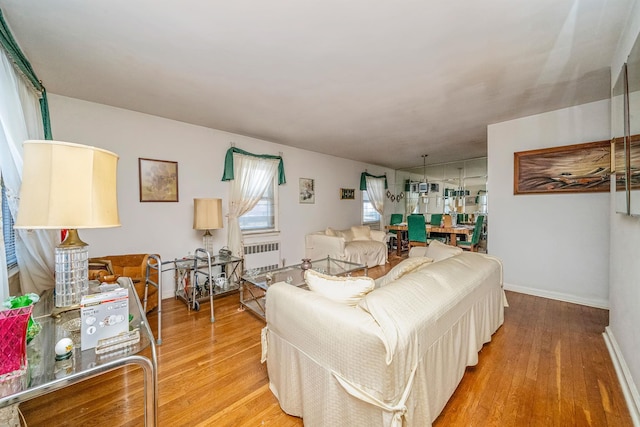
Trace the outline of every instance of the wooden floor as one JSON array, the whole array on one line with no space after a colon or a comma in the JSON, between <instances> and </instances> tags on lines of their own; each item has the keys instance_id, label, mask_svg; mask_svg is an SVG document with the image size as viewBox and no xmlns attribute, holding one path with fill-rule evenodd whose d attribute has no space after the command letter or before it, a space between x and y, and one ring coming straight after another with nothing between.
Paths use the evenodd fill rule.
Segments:
<instances>
[{"instance_id":1,"label":"wooden floor","mask_svg":"<svg viewBox=\"0 0 640 427\"><path fill-rule=\"evenodd\" d=\"M468 369L461 383L433 426L632 426L631 420L602 336L608 321L608 311L508 292L509 307L505 309L505 323L481 352L478 365ZM238 294L215 300L216 323L210 324L208 303L198 312L189 311L182 302L171 299L163 300L163 344L158 347L159 365L159 395L158 426L301 426L303 420L284 414L268 388L267 368L260 363L260 332L265 322L248 312L238 310ZM143 424L142 371L138 368L125 368L24 403L20 407L29 426L139 426ZM371 277L379 277L391 267L369 269ZM148 320L155 327L156 319L153 313Z\"/></svg>"}]
</instances>

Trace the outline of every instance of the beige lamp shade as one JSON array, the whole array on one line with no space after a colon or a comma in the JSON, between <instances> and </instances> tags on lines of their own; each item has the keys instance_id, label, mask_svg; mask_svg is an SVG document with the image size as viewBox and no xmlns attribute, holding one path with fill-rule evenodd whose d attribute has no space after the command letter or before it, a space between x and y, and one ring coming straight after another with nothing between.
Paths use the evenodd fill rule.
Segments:
<instances>
[{"instance_id":1,"label":"beige lamp shade","mask_svg":"<svg viewBox=\"0 0 640 427\"><path fill-rule=\"evenodd\" d=\"M101 228L120 226L118 211L116 181L118 155L99 148L66 142L31 140L24 142L24 163L16 228L55 229Z\"/></svg>"},{"instance_id":2,"label":"beige lamp shade","mask_svg":"<svg viewBox=\"0 0 640 427\"><path fill-rule=\"evenodd\" d=\"M214 198L196 198L194 201L194 216L193 229L200 230L218 229L223 228L222 207L222 199Z\"/></svg>"}]
</instances>

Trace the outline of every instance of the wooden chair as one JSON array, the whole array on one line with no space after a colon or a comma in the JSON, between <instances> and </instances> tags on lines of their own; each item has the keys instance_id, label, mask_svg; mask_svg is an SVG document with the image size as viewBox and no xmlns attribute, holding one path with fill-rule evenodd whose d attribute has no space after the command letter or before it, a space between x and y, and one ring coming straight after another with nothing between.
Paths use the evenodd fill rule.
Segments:
<instances>
[{"instance_id":1,"label":"wooden chair","mask_svg":"<svg viewBox=\"0 0 640 427\"><path fill-rule=\"evenodd\" d=\"M407 217L409 247L409 249L415 246L427 246L427 237L425 220L424 215L420 214L412 214Z\"/></svg>"},{"instance_id":2,"label":"wooden chair","mask_svg":"<svg viewBox=\"0 0 640 427\"><path fill-rule=\"evenodd\" d=\"M484 215L479 215L477 219L471 239L468 241L457 241L456 245L464 250L469 250L473 252L477 252L477 246L479 242L480 236L482 229L484 219Z\"/></svg>"}]
</instances>

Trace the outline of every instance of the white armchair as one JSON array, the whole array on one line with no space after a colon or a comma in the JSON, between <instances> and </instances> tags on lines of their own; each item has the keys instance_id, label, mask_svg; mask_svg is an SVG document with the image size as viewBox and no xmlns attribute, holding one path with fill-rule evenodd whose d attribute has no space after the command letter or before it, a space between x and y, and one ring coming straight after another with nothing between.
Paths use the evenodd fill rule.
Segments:
<instances>
[{"instance_id":1,"label":"white armchair","mask_svg":"<svg viewBox=\"0 0 640 427\"><path fill-rule=\"evenodd\" d=\"M335 230L329 227L325 230L307 234L305 237L305 257L313 259L320 259L328 256L332 258L358 263L365 264L370 267L384 265L387 261L386 232L378 230L372 230L367 226L354 226L346 230Z\"/></svg>"}]
</instances>

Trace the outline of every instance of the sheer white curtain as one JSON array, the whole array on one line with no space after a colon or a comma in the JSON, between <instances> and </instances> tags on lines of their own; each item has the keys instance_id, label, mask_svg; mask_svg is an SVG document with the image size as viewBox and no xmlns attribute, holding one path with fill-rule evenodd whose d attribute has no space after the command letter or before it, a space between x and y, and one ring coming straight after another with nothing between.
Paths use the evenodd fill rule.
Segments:
<instances>
[{"instance_id":1,"label":"sheer white curtain","mask_svg":"<svg viewBox=\"0 0 640 427\"><path fill-rule=\"evenodd\" d=\"M367 175L366 180L367 192L369 196L369 200L374 208L380 215L380 226L383 227L384 208L385 186L385 178L374 178Z\"/></svg>"},{"instance_id":2,"label":"sheer white curtain","mask_svg":"<svg viewBox=\"0 0 640 427\"><path fill-rule=\"evenodd\" d=\"M418 204L418 198L407 198L407 214L413 214Z\"/></svg>"},{"instance_id":3,"label":"sheer white curtain","mask_svg":"<svg viewBox=\"0 0 640 427\"><path fill-rule=\"evenodd\" d=\"M4 51L0 50L0 120L0 168L6 187L8 203L13 219L16 219L23 164L22 143L28 139L43 139L42 121L40 114L39 97L15 70ZM21 289L23 293L31 292L38 293L54 286L54 247L56 243L55 232L51 230L16 230L16 252L20 274ZM4 247L2 247L0 268L1 292L8 293L8 285Z\"/></svg>"},{"instance_id":4,"label":"sheer white curtain","mask_svg":"<svg viewBox=\"0 0 640 427\"><path fill-rule=\"evenodd\" d=\"M231 182L231 191L229 205L228 223L229 227L229 247L234 256L243 257L243 250L242 231L239 224L239 217L253 208L260 200L268 186L272 185L278 170L279 160L273 159L267 159L235 153L234 152L233 157L234 178Z\"/></svg>"}]
</instances>

